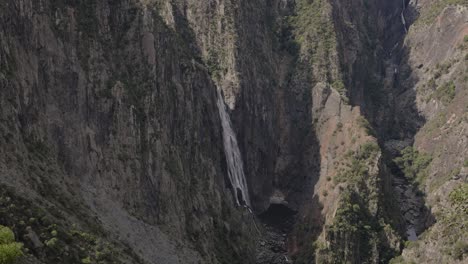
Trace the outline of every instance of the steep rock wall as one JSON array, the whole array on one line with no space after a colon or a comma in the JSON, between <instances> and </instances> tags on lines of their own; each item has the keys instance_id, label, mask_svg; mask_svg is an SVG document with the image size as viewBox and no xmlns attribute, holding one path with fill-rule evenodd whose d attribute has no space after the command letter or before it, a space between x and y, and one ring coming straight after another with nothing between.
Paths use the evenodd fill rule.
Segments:
<instances>
[{"instance_id":1,"label":"steep rock wall","mask_svg":"<svg viewBox=\"0 0 468 264\"><path fill-rule=\"evenodd\" d=\"M176 12L172 13L173 24L166 24L155 1L5 1L1 5L1 63L2 163L2 182L29 193L38 201L46 200L54 204L71 201L83 207L85 211L81 216L96 215L99 224L117 239L126 243L146 262L174 263L178 261L194 264L198 261L217 263L226 259L248 260L248 239L235 246L248 226L249 216L241 221L242 213L233 209L233 204L224 176L226 172L218 111L216 107L216 89L201 59L200 51L185 18ZM59 207L73 216L75 209ZM237 226L235 231L228 226Z\"/></svg>"},{"instance_id":2,"label":"steep rock wall","mask_svg":"<svg viewBox=\"0 0 468 264\"><path fill-rule=\"evenodd\" d=\"M282 205L293 215L294 224L288 223L287 236L273 234L272 238L286 237L280 253L267 249L267 255L285 262L291 255L296 263L384 263L399 252L407 224L395 196L395 171L406 177L393 159L416 138L415 148L422 152L447 153L450 158L434 158L429 166L429 178L421 187L405 186L406 190L432 193L433 183L440 181L436 193L449 192L464 180L465 128L464 93L466 9L459 0L447 9L438 1L384 1L292 0L242 1L228 0L204 1L187 0L109 1L2 1L0 68L2 128L2 182L35 194L35 199L57 203L58 195L66 197L59 208L73 216L72 208L63 207L69 200L76 201L86 215L94 211L101 227L113 235L112 242L127 243L143 261L170 263L253 263L254 241L266 233L262 226L255 230L248 209L237 208L227 182L220 126L216 106L216 86L222 90L239 141L254 213L268 215L270 206ZM430 204L445 204L448 195L429 195ZM458 165L454 181L438 180ZM421 207L421 222L426 221L427 207ZM411 25L430 21L420 31ZM405 250L404 257L414 258L414 250ZM418 234L431 223L419 223ZM441 114L448 118L446 122L438 121ZM453 146L444 152L438 146ZM418 88L429 85L433 91ZM440 76L431 81L431 73ZM441 142L432 145L433 137Z\"/></svg>"}]
</instances>

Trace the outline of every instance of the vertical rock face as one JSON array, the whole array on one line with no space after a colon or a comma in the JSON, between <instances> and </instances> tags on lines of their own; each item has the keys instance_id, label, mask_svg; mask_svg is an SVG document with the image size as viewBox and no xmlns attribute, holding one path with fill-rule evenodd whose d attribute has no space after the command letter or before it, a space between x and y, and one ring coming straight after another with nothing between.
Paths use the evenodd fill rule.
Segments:
<instances>
[{"instance_id":1,"label":"vertical rock face","mask_svg":"<svg viewBox=\"0 0 468 264\"><path fill-rule=\"evenodd\" d=\"M251 222L249 218L242 220L242 212L234 211L234 203L225 183L226 170L215 87L201 59L200 51L185 17L175 12L171 13L175 24L167 24L159 11L160 5L153 1L3 1L1 9L1 85L2 151L1 160L2 182L28 193L28 197L54 204L74 216L76 202L83 210L83 215L90 215L90 219L123 243L127 244L146 263L211 263L216 263L222 258L248 259L248 239L238 243ZM226 226L236 226L236 230L226 232Z\"/></svg>"},{"instance_id":2,"label":"vertical rock face","mask_svg":"<svg viewBox=\"0 0 468 264\"><path fill-rule=\"evenodd\" d=\"M0 3L0 182L2 186L0 224L12 226L27 248L35 249L24 258L27 263L386 263L401 252L409 230L412 238L430 228L392 261L451 263L466 259L466 187L466 92L467 12L465 0L386 1L300 0L219 0L213 1L177 0L73 1L69 0L7 0ZM114 258L103 257L105 241L115 248ZM461 234L446 233L452 223L462 230ZM103 241L84 244L91 233Z\"/></svg>"}]
</instances>

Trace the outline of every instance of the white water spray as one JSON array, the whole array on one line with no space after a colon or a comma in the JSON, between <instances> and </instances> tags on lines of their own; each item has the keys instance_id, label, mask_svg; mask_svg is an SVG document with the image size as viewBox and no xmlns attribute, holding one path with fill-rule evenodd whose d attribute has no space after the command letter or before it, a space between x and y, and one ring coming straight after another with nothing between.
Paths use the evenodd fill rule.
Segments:
<instances>
[{"instance_id":1,"label":"white water spray","mask_svg":"<svg viewBox=\"0 0 468 264\"><path fill-rule=\"evenodd\" d=\"M219 88L217 88L217 94L218 98L217 103L219 114L221 120L223 137L224 148L228 169L228 173L231 184L233 188L234 197L238 206L239 205L243 204L250 208L250 202L247 184L245 177L242 159L235 134L232 127L231 121Z\"/></svg>"}]
</instances>

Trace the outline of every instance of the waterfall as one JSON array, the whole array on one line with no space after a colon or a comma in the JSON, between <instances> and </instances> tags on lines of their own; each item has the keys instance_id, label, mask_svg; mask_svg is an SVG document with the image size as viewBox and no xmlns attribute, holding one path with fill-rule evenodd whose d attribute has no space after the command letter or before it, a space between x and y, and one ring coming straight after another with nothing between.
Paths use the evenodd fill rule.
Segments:
<instances>
[{"instance_id":1,"label":"waterfall","mask_svg":"<svg viewBox=\"0 0 468 264\"><path fill-rule=\"evenodd\" d=\"M217 104L222 126L224 148L228 169L228 174L233 190L234 198L236 201L237 205L245 205L250 209L250 202L247 184L244 172L243 163L235 134L233 130L231 121L225 105L223 97L219 88L217 88Z\"/></svg>"},{"instance_id":2,"label":"waterfall","mask_svg":"<svg viewBox=\"0 0 468 264\"><path fill-rule=\"evenodd\" d=\"M402 0L402 5L403 3L402 8L401 17L402 23L404 27L405 31L405 33L408 33L407 29L406 22L404 15L404 10L405 12L406 8L405 0Z\"/></svg>"}]
</instances>

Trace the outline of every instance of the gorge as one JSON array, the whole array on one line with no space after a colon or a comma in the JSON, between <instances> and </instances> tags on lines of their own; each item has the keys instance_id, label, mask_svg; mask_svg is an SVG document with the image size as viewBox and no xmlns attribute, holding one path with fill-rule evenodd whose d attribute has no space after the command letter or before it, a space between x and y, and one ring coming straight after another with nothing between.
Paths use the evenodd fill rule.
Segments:
<instances>
[{"instance_id":1,"label":"gorge","mask_svg":"<svg viewBox=\"0 0 468 264\"><path fill-rule=\"evenodd\" d=\"M467 263L468 255L468 0L33 0L1 0L0 5L0 264L96 263L175 264L216 264L449 263Z\"/></svg>"}]
</instances>

